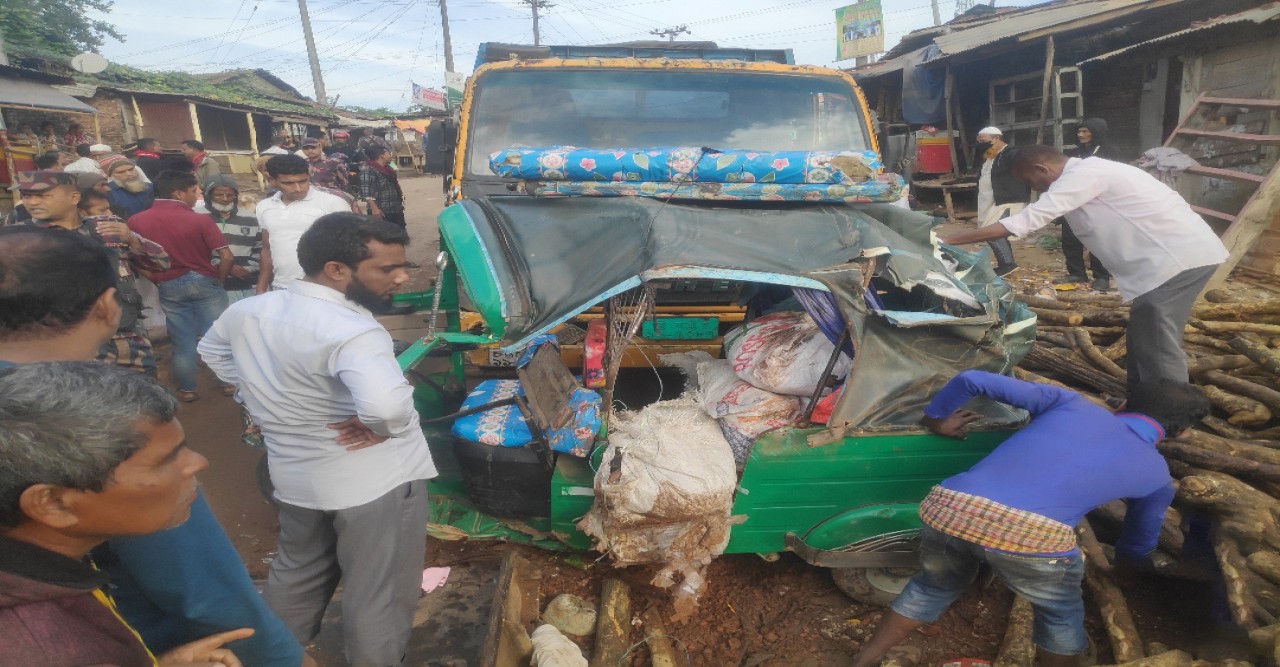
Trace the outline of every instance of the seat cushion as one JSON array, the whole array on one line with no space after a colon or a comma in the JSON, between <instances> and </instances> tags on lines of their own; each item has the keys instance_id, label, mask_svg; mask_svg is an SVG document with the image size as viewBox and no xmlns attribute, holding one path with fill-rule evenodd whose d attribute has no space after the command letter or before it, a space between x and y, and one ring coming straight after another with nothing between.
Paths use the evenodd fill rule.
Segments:
<instances>
[{"instance_id":1,"label":"seat cushion","mask_svg":"<svg viewBox=\"0 0 1280 667\"><path fill-rule=\"evenodd\" d=\"M452 429L453 435L464 440L493 446L520 447L528 445L533 439L531 430L516 405L505 405L455 420ZM601 425L600 413L601 397L595 392L580 388L575 390L570 400L573 416L565 426L545 434L552 450L584 457L590 450L591 444ZM523 390L518 380L488 380L479 384L468 396L462 406L463 410L524 394Z\"/></svg>"}]
</instances>

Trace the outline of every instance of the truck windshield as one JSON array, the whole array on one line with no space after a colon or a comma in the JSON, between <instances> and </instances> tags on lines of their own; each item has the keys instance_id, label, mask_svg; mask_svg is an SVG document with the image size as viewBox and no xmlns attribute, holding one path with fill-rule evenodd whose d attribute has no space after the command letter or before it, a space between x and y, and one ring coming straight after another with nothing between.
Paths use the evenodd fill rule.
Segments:
<instances>
[{"instance_id":1,"label":"truck windshield","mask_svg":"<svg viewBox=\"0 0 1280 667\"><path fill-rule=\"evenodd\" d=\"M479 176L492 175L487 162L492 152L512 147L569 146L599 148L626 148L688 146L767 151L865 150L869 147L861 109L851 85L838 77L771 73L621 69L603 70L520 70L486 73L476 83L476 100L470 116L468 174Z\"/></svg>"}]
</instances>

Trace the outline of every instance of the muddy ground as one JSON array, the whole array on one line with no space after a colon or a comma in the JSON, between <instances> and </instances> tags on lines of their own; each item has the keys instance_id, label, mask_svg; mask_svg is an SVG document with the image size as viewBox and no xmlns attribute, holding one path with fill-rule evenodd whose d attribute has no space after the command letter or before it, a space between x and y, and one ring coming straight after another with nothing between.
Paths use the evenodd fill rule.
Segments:
<instances>
[{"instance_id":1,"label":"muddy ground","mask_svg":"<svg viewBox=\"0 0 1280 667\"><path fill-rule=\"evenodd\" d=\"M846 664L874 627L881 610L849 601L833 584L829 574L787 554L774 564L753 556L724 556L712 564L698 611L689 622L667 627L676 640L680 664L762 666ZM573 593L595 602L603 576L618 576L632 585L635 614L653 605L667 618L672 613L664 594L647 584L652 572L645 568L618 569L584 558L495 543L432 542L427 551L428 564L453 568L447 585L424 597L417 619L408 664L477 665L483 648L487 617L502 556L509 549L519 549L542 566L542 605L559 593ZM202 481L209 500L254 577L261 580L275 552L276 521L273 507L258 493L255 471L261 453L239 442L240 423L237 408L215 390L212 376L205 370L201 380L202 401L182 406L180 416L192 446L212 462ZM914 636L909 643L919 649L912 662L923 666L961 657L993 659L1000 642L1012 596L997 582L967 594L936 623ZM1191 650L1220 638L1210 619L1211 602L1208 587L1150 580L1139 582L1127 592L1144 639ZM439 178L404 178L412 238L411 258L424 266L415 273L412 289L426 289L436 248L434 218L441 205ZM1038 239L1013 242L1021 269L1010 278L1021 287L1044 287L1063 270L1061 251L1042 248ZM322 665L341 665L340 604L335 606L313 651ZM1110 662L1110 649L1095 610L1090 604L1089 626L1100 662ZM647 664L647 651L641 643L630 656L630 664ZM646 636L641 626L632 637L639 642Z\"/></svg>"}]
</instances>

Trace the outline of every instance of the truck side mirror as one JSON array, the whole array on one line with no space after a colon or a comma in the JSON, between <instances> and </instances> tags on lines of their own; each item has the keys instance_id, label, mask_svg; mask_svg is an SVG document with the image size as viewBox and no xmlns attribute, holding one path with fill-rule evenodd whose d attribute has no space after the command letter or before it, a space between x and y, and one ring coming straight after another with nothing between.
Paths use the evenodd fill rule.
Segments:
<instances>
[{"instance_id":1,"label":"truck side mirror","mask_svg":"<svg viewBox=\"0 0 1280 667\"><path fill-rule=\"evenodd\" d=\"M427 128L424 147L425 161L424 170L426 174L443 175L452 174L453 162L457 140L457 125L452 118L434 120Z\"/></svg>"}]
</instances>

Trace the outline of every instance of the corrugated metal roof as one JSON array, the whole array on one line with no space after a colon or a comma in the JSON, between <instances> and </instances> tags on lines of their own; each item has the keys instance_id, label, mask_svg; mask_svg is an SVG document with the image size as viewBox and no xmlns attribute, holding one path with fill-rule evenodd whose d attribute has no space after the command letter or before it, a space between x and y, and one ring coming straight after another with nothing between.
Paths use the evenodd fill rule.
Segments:
<instances>
[{"instance_id":1,"label":"corrugated metal roof","mask_svg":"<svg viewBox=\"0 0 1280 667\"><path fill-rule=\"evenodd\" d=\"M981 26L937 36L934 40L942 52L943 57L952 56L1005 39L1075 21L1112 11L1129 8L1139 8L1143 5L1152 4L1152 0L1087 0L1078 2L1069 2L1023 12L1007 14Z\"/></svg>"},{"instance_id":2,"label":"corrugated metal roof","mask_svg":"<svg viewBox=\"0 0 1280 667\"><path fill-rule=\"evenodd\" d=\"M1280 19L1280 1L1235 14L1210 20L1188 28L1132 45L1082 61L1080 65L1099 63L1130 52L1164 42L1173 40L1196 33L1217 29L1235 24L1250 23L1260 24L1275 20Z\"/></svg>"},{"instance_id":3,"label":"corrugated metal roof","mask_svg":"<svg viewBox=\"0 0 1280 667\"><path fill-rule=\"evenodd\" d=\"M94 114L96 110L61 91L55 90L48 82L0 76L0 105L62 110Z\"/></svg>"}]
</instances>

